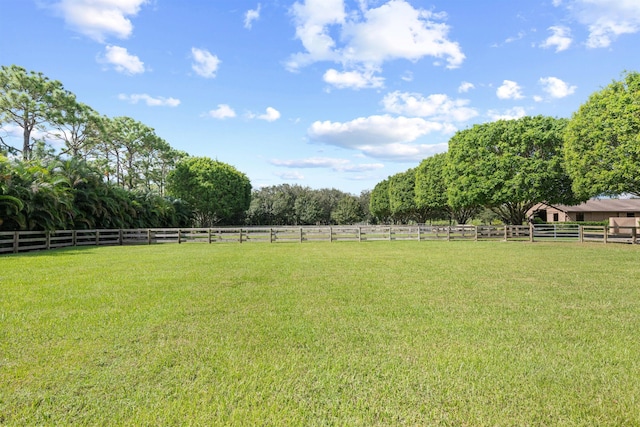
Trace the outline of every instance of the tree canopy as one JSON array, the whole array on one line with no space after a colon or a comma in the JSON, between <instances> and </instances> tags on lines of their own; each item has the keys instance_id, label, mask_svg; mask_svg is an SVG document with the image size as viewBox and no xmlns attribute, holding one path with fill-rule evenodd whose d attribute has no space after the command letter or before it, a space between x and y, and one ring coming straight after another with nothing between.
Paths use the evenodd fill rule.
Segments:
<instances>
[{"instance_id":1,"label":"tree canopy","mask_svg":"<svg viewBox=\"0 0 640 427\"><path fill-rule=\"evenodd\" d=\"M418 208L427 212L429 218L433 219L444 218L452 218L459 224L464 224L468 221L479 211L479 207L475 205L466 206L462 205L454 209L448 202L447 191L448 183L446 179L445 170L447 166L447 153L439 153L423 160L416 170L415 187L415 202Z\"/></svg>"},{"instance_id":2,"label":"tree canopy","mask_svg":"<svg viewBox=\"0 0 640 427\"><path fill-rule=\"evenodd\" d=\"M62 84L58 81L47 78L42 73L28 72L22 67L14 65L0 67L0 126L9 125L22 129L22 149L8 145L0 136L0 142L5 148L15 152L20 152L25 160L31 159L34 145L37 140L32 135L35 130L45 132L49 126L59 124L61 119L60 112L70 108L74 108L76 103L75 98L71 93L65 90Z\"/></svg>"},{"instance_id":3,"label":"tree canopy","mask_svg":"<svg viewBox=\"0 0 640 427\"><path fill-rule=\"evenodd\" d=\"M236 224L241 223L245 212L250 206L251 190L251 184L246 175L230 165L205 157L186 157L177 163L174 170L169 174L167 190L172 195L187 202L195 211L198 226L209 227L218 224Z\"/></svg>"},{"instance_id":4,"label":"tree canopy","mask_svg":"<svg viewBox=\"0 0 640 427\"><path fill-rule=\"evenodd\" d=\"M449 160L447 164L448 196L449 204L454 208L477 205L489 207L507 224L522 224L526 219L526 212L537 203L542 202L571 204L575 201L571 188L571 181L564 168L562 155L563 145L563 133L568 120L542 116L529 116L516 120L505 120L477 125L457 133L449 141Z\"/></svg>"},{"instance_id":5,"label":"tree canopy","mask_svg":"<svg viewBox=\"0 0 640 427\"><path fill-rule=\"evenodd\" d=\"M640 196L640 72L629 72L624 75L622 80L613 82L603 89L591 95L573 116L567 128L565 136L566 141L564 150L568 172L573 180L573 189L581 200L600 195L618 195L624 193L629 193Z\"/></svg>"}]
</instances>

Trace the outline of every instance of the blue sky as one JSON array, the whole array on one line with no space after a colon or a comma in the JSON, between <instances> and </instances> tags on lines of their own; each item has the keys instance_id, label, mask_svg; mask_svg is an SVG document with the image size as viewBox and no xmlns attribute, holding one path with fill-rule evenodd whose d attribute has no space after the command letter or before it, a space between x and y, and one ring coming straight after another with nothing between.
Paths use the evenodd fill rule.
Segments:
<instances>
[{"instance_id":1,"label":"blue sky","mask_svg":"<svg viewBox=\"0 0 640 427\"><path fill-rule=\"evenodd\" d=\"M418 165L421 159L447 150L447 142L454 132L481 122L539 114L568 118L593 93L619 77L624 70L640 70L640 0L389 0L251 0L0 0L0 65L16 64L62 82L78 99L106 116L129 116L149 126L174 147L198 156L208 156L232 165L248 175L254 188L285 183L321 188L330 187L357 194L389 176Z\"/></svg>"}]
</instances>

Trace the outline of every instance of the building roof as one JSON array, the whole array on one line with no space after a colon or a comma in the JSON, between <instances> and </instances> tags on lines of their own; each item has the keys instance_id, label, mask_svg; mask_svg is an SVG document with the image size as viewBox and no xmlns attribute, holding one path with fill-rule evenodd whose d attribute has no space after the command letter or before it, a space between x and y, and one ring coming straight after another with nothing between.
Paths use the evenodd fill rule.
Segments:
<instances>
[{"instance_id":1,"label":"building roof","mask_svg":"<svg viewBox=\"0 0 640 427\"><path fill-rule=\"evenodd\" d=\"M591 199L576 206L558 205L553 205L553 207L565 212L640 212L640 199Z\"/></svg>"}]
</instances>

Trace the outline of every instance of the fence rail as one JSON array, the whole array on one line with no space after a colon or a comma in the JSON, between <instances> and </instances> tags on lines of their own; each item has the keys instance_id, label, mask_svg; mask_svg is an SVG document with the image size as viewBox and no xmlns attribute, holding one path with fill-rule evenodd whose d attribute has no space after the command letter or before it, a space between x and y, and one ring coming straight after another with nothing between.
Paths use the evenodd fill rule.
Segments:
<instances>
[{"instance_id":1,"label":"fence rail","mask_svg":"<svg viewBox=\"0 0 640 427\"><path fill-rule=\"evenodd\" d=\"M467 225L445 226L411 225L343 226L264 227L162 229L134 229L30 231L0 232L0 254L52 249L73 246L91 246L178 243L245 243L262 242L271 243L294 242L325 242L357 241L361 242L385 240L389 241L472 240L535 241L565 241L639 244L640 227L631 227L585 226L574 224L546 224L525 226L471 226Z\"/></svg>"}]
</instances>

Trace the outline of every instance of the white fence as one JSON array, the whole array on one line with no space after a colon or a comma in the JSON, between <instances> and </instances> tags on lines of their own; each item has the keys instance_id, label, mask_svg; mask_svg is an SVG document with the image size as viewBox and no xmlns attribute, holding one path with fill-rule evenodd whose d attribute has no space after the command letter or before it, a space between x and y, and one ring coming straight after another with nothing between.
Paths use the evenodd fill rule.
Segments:
<instances>
[{"instance_id":1,"label":"white fence","mask_svg":"<svg viewBox=\"0 0 640 427\"><path fill-rule=\"evenodd\" d=\"M529 226L437 226L415 225L339 226L205 228L173 229L69 230L0 232L0 254L50 249L74 246L90 246L174 243L241 243L264 242L269 243L292 242L329 242L356 241L360 242L385 240L390 241L414 240L419 241L442 240L467 240L540 241L585 241L629 243L638 243L638 227L616 227L616 234L612 233L613 228L602 226L584 226L572 224L552 224Z\"/></svg>"}]
</instances>

